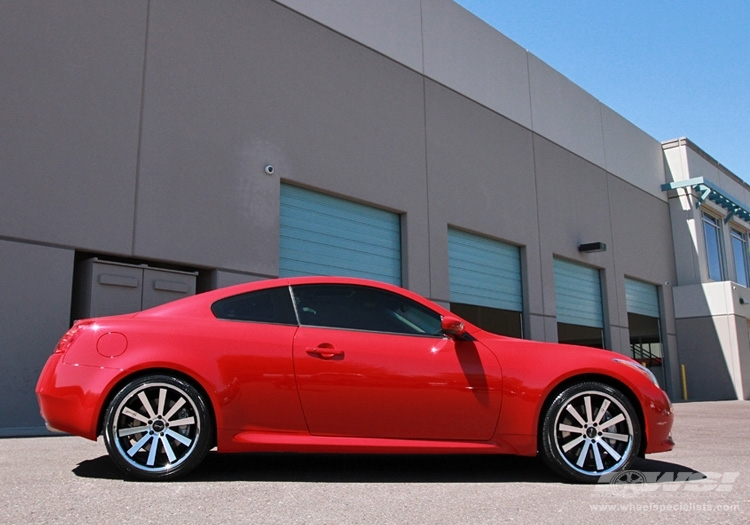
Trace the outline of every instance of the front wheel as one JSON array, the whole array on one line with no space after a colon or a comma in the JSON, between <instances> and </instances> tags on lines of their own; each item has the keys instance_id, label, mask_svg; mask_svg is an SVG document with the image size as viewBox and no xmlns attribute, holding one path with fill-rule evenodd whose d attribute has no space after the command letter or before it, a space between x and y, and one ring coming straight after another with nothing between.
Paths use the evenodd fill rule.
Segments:
<instances>
[{"instance_id":1,"label":"front wheel","mask_svg":"<svg viewBox=\"0 0 750 525\"><path fill-rule=\"evenodd\" d=\"M209 449L212 441L212 426L208 407L202 395L190 384L180 379L165 375L154 375L134 380L119 391L108 406L104 420L104 437L108 452L116 466L128 475L145 480L167 480L181 476L192 470L202 461Z\"/></svg>"},{"instance_id":2,"label":"front wheel","mask_svg":"<svg viewBox=\"0 0 750 525\"><path fill-rule=\"evenodd\" d=\"M595 382L586 382L567 388L554 399L545 415L542 428L542 451L544 459L548 466L570 480L587 483L595 483L605 474L627 469L638 453L641 442L641 428L638 416L630 401L618 390L606 384Z\"/></svg>"}]
</instances>

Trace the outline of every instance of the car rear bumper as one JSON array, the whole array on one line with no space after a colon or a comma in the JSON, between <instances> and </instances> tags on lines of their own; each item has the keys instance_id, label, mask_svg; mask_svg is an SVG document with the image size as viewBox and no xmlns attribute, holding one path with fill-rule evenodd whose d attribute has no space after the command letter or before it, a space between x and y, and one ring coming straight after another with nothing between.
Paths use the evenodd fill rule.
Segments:
<instances>
[{"instance_id":1,"label":"car rear bumper","mask_svg":"<svg viewBox=\"0 0 750 525\"><path fill-rule=\"evenodd\" d=\"M52 431L68 433L93 440L97 438L98 419L102 404L102 398L107 386L114 380L120 371L116 369L93 367L63 363L62 354L53 354L48 360L37 383L36 392L41 414L48 428Z\"/></svg>"}]
</instances>

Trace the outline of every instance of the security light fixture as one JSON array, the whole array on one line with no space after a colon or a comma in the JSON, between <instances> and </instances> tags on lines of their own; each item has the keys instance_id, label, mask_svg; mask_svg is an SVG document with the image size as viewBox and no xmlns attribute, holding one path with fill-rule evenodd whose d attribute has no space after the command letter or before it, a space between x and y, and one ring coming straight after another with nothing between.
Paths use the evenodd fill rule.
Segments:
<instances>
[{"instance_id":1,"label":"security light fixture","mask_svg":"<svg viewBox=\"0 0 750 525\"><path fill-rule=\"evenodd\" d=\"M592 243L586 243L578 245L578 250L583 253L603 252L606 251L606 244L602 242L594 242Z\"/></svg>"}]
</instances>

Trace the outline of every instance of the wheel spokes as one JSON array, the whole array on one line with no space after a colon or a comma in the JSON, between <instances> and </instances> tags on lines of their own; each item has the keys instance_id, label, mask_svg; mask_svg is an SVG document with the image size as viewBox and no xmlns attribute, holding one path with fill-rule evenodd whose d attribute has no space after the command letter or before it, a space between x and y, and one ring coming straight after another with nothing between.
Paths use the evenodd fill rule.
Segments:
<instances>
[{"instance_id":1,"label":"wheel spokes","mask_svg":"<svg viewBox=\"0 0 750 525\"><path fill-rule=\"evenodd\" d=\"M567 411L575 418L577 422L579 422L581 426L586 426L586 421L581 417L573 406L574 405L570 404L566 408Z\"/></svg>"},{"instance_id":2,"label":"wheel spokes","mask_svg":"<svg viewBox=\"0 0 750 525\"><path fill-rule=\"evenodd\" d=\"M118 437L125 437L141 433L148 432L149 428L148 426L141 426L139 427L131 427L120 429L118 431Z\"/></svg>"},{"instance_id":3,"label":"wheel spokes","mask_svg":"<svg viewBox=\"0 0 750 525\"><path fill-rule=\"evenodd\" d=\"M181 390L167 384L150 384L136 392L121 403L116 421L118 425L114 429L119 448L128 462L140 469L163 470L184 459L189 455L200 431L196 408L192 400Z\"/></svg>"},{"instance_id":4,"label":"wheel spokes","mask_svg":"<svg viewBox=\"0 0 750 525\"><path fill-rule=\"evenodd\" d=\"M133 410L128 407L126 407L122 412L123 415L130 417L144 423L148 424L149 421L148 418Z\"/></svg>"},{"instance_id":5,"label":"wheel spokes","mask_svg":"<svg viewBox=\"0 0 750 525\"><path fill-rule=\"evenodd\" d=\"M584 445L581 451L577 461L576 463L579 467L583 467L584 463L586 459L587 453L591 445L591 441L589 440L585 440Z\"/></svg>"},{"instance_id":6,"label":"wheel spokes","mask_svg":"<svg viewBox=\"0 0 750 525\"><path fill-rule=\"evenodd\" d=\"M170 463L175 461L177 458L168 440L164 435L160 436L160 441L162 445Z\"/></svg>"},{"instance_id":7,"label":"wheel spokes","mask_svg":"<svg viewBox=\"0 0 750 525\"><path fill-rule=\"evenodd\" d=\"M624 461L631 446L633 429L630 417L620 402L605 393L597 391L590 391L581 393L568 400L558 413L555 429L555 440L559 451L565 461L577 471L586 474L591 474L614 470Z\"/></svg>"},{"instance_id":8,"label":"wheel spokes","mask_svg":"<svg viewBox=\"0 0 750 525\"><path fill-rule=\"evenodd\" d=\"M152 436L147 433L128 450L127 453L131 458L139 451L140 451Z\"/></svg>"},{"instance_id":9,"label":"wheel spokes","mask_svg":"<svg viewBox=\"0 0 750 525\"><path fill-rule=\"evenodd\" d=\"M162 387L159 391L158 406L157 411L158 415L160 415L164 414L164 406L165 404L167 391L163 388Z\"/></svg>"},{"instance_id":10,"label":"wheel spokes","mask_svg":"<svg viewBox=\"0 0 750 525\"><path fill-rule=\"evenodd\" d=\"M156 435L151 436L151 441L149 453L148 458L146 462L146 465L153 467L155 463L159 440L159 436Z\"/></svg>"},{"instance_id":11,"label":"wheel spokes","mask_svg":"<svg viewBox=\"0 0 750 525\"><path fill-rule=\"evenodd\" d=\"M584 434L586 429L583 427L578 427L565 424L561 424L558 426L558 430L562 432L568 432L573 433Z\"/></svg>"},{"instance_id":12,"label":"wheel spokes","mask_svg":"<svg viewBox=\"0 0 750 525\"><path fill-rule=\"evenodd\" d=\"M596 418L593 423L600 424L601 420L605 414L606 414L607 410L611 403L608 399L604 399L598 413Z\"/></svg>"},{"instance_id":13,"label":"wheel spokes","mask_svg":"<svg viewBox=\"0 0 750 525\"><path fill-rule=\"evenodd\" d=\"M603 463L599 449L599 441L592 441L592 447L595 459L596 469L600 471L604 469Z\"/></svg>"},{"instance_id":14,"label":"wheel spokes","mask_svg":"<svg viewBox=\"0 0 750 525\"><path fill-rule=\"evenodd\" d=\"M170 427L177 427L196 424L195 423L195 418L191 416L192 417L189 417L173 421L166 421L169 423Z\"/></svg>"},{"instance_id":15,"label":"wheel spokes","mask_svg":"<svg viewBox=\"0 0 750 525\"><path fill-rule=\"evenodd\" d=\"M141 391L138 395L143 407L147 412L150 419L156 419L156 414L153 410L150 402L147 397L145 392Z\"/></svg>"},{"instance_id":16,"label":"wheel spokes","mask_svg":"<svg viewBox=\"0 0 750 525\"><path fill-rule=\"evenodd\" d=\"M601 426L601 428L610 428L615 425L625 420L625 415L621 413L615 417L608 420L604 422Z\"/></svg>"},{"instance_id":17,"label":"wheel spokes","mask_svg":"<svg viewBox=\"0 0 750 525\"><path fill-rule=\"evenodd\" d=\"M171 407L171 408L167 414L164 414L164 419L166 420L170 420L173 415L186 403L186 399L182 397Z\"/></svg>"},{"instance_id":18,"label":"wheel spokes","mask_svg":"<svg viewBox=\"0 0 750 525\"><path fill-rule=\"evenodd\" d=\"M584 402L586 414L586 421L587 423L591 423L593 418L592 417L591 397L589 396L584 397Z\"/></svg>"},{"instance_id":19,"label":"wheel spokes","mask_svg":"<svg viewBox=\"0 0 750 525\"><path fill-rule=\"evenodd\" d=\"M629 441L630 437L629 435L625 434L621 434L609 432L602 432L601 437L605 439L609 439L619 441L625 442Z\"/></svg>"},{"instance_id":20,"label":"wheel spokes","mask_svg":"<svg viewBox=\"0 0 750 525\"><path fill-rule=\"evenodd\" d=\"M606 441L601 439L597 439L596 443L607 451L607 453L615 459L615 461L619 461L621 457L621 455L610 446Z\"/></svg>"},{"instance_id":21,"label":"wheel spokes","mask_svg":"<svg viewBox=\"0 0 750 525\"><path fill-rule=\"evenodd\" d=\"M565 444L562 448L563 452L567 452L574 448L584 441L586 439L584 436L580 436Z\"/></svg>"},{"instance_id":22,"label":"wheel spokes","mask_svg":"<svg viewBox=\"0 0 750 525\"><path fill-rule=\"evenodd\" d=\"M192 440L185 436L181 434L175 432L170 429L164 431L166 435L181 443L186 446L190 446Z\"/></svg>"}]
</instances>

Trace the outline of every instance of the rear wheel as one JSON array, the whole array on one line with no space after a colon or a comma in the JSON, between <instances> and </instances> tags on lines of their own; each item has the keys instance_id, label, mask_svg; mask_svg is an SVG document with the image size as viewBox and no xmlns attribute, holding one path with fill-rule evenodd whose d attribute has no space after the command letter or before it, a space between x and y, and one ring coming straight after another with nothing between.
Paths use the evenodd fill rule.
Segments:
<instances>
[{"instance_id":1,"label":"rear wheel","mask_svg":"<svg viewBox=\"0 0 750 525\"><path fill-rule=\"evenodd\" d=\"M128 384L117 393L109 405L105 414L104 425L105 443L110 456L119 469L131 476L147 480L168 480L184 475L193 469L202 461L209 449L212 441L212 428L210 414L205 399L192 385L180 379L165 375L154 375L137 379Z\"/></svg>"},{"instance_id":2,"label":"rear wheel","mask_svg":"<svg viewBox=\"0 0 750 525\"><path fill-rule=\"evenodd\" d=\"M605 474L627 469L635 458L641 444L641 429L637 414L631 403L619 390L600 382L586 382L567 388L554 399L545 416L542 429L543 457L551 468L570 480L594 484Z\"/></svg>"}]
</instances>

